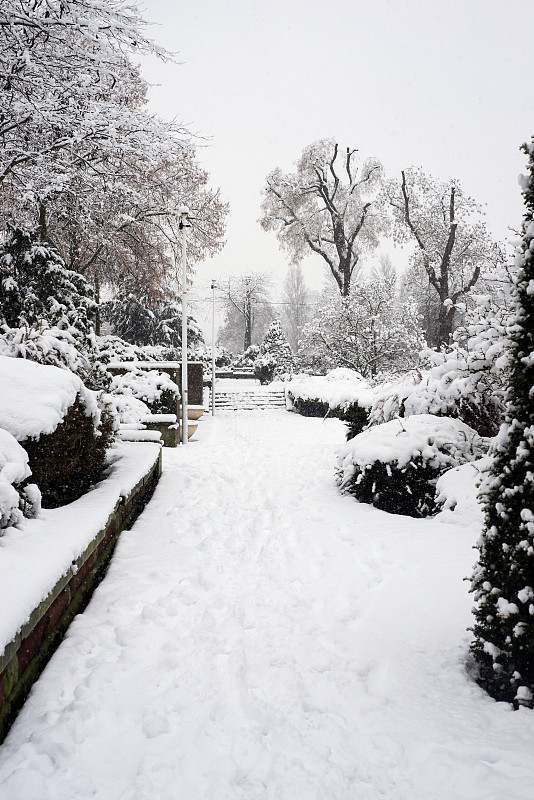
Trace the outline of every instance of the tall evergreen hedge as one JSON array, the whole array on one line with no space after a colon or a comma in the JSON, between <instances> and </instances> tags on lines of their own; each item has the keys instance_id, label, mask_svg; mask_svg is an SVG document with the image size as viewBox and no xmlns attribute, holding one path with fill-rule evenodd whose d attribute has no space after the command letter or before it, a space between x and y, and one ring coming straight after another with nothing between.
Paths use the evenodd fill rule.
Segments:
<instances>
[{"instance_id":1,"label":"tall evergreen hedge","mask_svg":"<svg viewBox=\"0 0 534 800\"><path fill-rule=\"evenodd\" d=\"M531 144L522 146L529 157L528 175L522 188L527 209L523 225L523 238L519 265L521 269L515 291L517 318L511 329L511 376L504 421L494 447L494 459L483 496L485 507L485 527L478 545L480 556L472 577L472 590L475 595L475 620L472 651L479 666L479 683L496 699L534 708L534 137Z\"/></svg>"}]
</instances>

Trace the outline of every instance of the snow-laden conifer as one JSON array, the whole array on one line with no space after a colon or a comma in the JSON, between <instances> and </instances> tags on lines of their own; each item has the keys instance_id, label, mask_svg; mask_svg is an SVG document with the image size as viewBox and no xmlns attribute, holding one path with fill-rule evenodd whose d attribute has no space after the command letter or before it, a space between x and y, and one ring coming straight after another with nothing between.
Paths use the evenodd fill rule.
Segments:
<instances>
[{"instance_id":1,"label":"snow-laden conifer","mask_svg":"<svg viewBox=\"0 0 534 800\"><path fill-rule=\"evenodd\" d=\"M269 327L264 337L260 346L260 354L254 365L255 376L260 379L260 383L267 383L273 380L274 377L292 372L293 368L293 358L290 347L281 326L280 320L274 320Z\"/></svg>"},{"instance_id":2,"label":"snow-laden conifer","mask_svg":"<svg viewBox=\"0 0 534 800\"><path fill-rule=\"evenodd\" d=\"M528 175L523 181L523 189L527 210L523 225L523 239L518 258L521 269L515 289L517 316L509 331L511 340L511 375L504 421L494 447L494 457L483 494L485 505L485 528L478 544L480 555L472 577L472 589L476 599L473 652L480 669L479 683L496 699L534 708L534 404L533 400L534 384L534 137L530 145L524 145L524 150L529 156Z\"/></svg>"}]
</instances>

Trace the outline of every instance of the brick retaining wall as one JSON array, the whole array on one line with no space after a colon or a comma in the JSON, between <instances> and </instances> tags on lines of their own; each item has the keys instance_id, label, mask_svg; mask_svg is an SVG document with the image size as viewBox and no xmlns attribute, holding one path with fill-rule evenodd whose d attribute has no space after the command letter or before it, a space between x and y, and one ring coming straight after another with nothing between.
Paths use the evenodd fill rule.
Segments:
<instances>
[{"instance_id":1,"label":"brick retaining wall","mask_svg":"<svg viewBox=\"0 0 534 800\"><path fill-rule=\"evenodd\" d=\"M57 648L75 615L84 610L94 590L103 578L121 532L130 528L149 500L161 475L161 451L159 457L145 476L132 490L128 496L118 501L104 528L96 535L84 552L72 565L67 574L61 577L49 594L32 613L28 620L0 657L0 743L2 742L34 683Z\"/></svg>"}]
</instances>

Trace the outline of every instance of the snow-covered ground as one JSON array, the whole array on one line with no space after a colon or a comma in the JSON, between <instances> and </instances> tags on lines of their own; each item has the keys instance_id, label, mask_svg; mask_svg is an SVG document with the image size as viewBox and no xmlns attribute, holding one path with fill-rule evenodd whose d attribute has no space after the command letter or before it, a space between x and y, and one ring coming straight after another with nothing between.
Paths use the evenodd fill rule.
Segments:
<instances>
[{"instance_id":1,"label":"snow-covered ground","mask_svg":"<svg viewBox=\"0 0 534 800\"><path fill-rule=\"evenodd\" d=\"M471 602L463 577L471 572L478 523L457 525L392 516L339 495L334 482L335 449L344 441L344 427L337 419L325 421L274 411L218 414L213 420L205 415L198 441L164 453L164 473L153 499L130 533L123 534L107 577L84 614L77 619L37 685L0 752L0 797L4 800L466 800L531 800L534 796L534 713L489 700L465 670Z\"/></svg>"}]
</instances>

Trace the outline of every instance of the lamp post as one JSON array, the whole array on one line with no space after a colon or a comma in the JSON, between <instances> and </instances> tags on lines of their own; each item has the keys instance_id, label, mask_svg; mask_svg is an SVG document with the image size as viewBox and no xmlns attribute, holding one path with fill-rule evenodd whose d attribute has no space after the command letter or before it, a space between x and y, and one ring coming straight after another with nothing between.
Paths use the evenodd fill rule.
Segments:
<instances>
[{"instance_id":1,"label":"lamp post","mask_svg":"<svg viewBox=\"0 0 534 800\"><path fill-rule=\"evenodd\" d=\"M179 218L179 228L182 234L182 355L181 378L181 422L182 444L185 445L188 440L188 388L187 323L188 310L187 305L187 255L186 228L191 227L188 220L189 210L187 206L183 206L178 210Z\"/></svg>"},{"instance_id":2,"label":"lamp post","mask_svg":"<svg viewBox=\"0 0 534 800\"><path fill-rule=\"evenodd\" d=\"M213 417L215 414L215 295L216 281L212 279L211 285L212 293L212 348L211 346L212 354L212 371L211 394L211 412Z\"/></svg>"}]
</instances>

